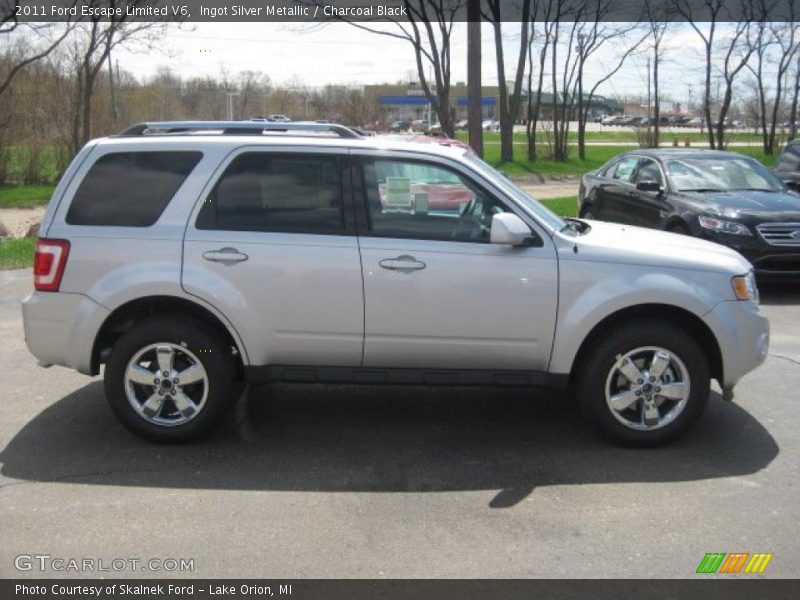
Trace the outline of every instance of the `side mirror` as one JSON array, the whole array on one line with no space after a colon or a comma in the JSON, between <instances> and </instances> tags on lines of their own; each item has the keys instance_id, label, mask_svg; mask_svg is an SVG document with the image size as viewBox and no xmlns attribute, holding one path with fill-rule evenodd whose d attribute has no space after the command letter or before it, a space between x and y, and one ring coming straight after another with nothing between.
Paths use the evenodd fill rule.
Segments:
<instances>
[{"instance_id":1,"label":"side mirror","mask_svg":"<svg viewBox=\"0 0 800 600\"><path fill-rule=\"evenodd\" d=\"M636 183L636 189L640 191L649 192L659 192L663 191L660 183L656 181L640 181Z\"/></svg>"},{"instance_id":2,"label":"side mirror","mask_svg":"<svg viewBox=\"0 0 800 600\"><path fill-rule=\"evenodd\" d=\"M502 213L494 215L491 223L490 240L491 244L502 244L514 246L519 246L526 245L529 241L532 235L530 227L519 217L512 213Z\"/></svg>"}]
</instances>

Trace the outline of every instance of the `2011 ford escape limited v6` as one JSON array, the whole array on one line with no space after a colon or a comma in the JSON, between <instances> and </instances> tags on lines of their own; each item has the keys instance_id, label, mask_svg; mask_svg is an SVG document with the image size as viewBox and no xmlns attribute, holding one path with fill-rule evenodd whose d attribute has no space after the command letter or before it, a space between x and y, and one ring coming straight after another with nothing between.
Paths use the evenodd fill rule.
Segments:
<instances>
[{"instance_id":1,"label":"2011 ford escape limited v6","mask_svg":"<svg viewBox=\"0 0 800 600\"><path fill-rule=\"evenodd\" d=\"M188 440L209 430L238 395L242 383L278 380L383 383L573 385L583 411L610 438L627 444L656 445L677 438L698 419L710 395L710 379L716 379L729 399L735 382L766 359L769 325L760 312L751 265L737 253L716 243L621 225L557 217L463 147L366 138L338 125L236 122L170 122L137 125L119 136L92 141L77 155L56 189L41 227L34 267L35 292L23 301L26 342L42 365L58 364L95 376L104 364L105 389L110 406L128 429L156 441Z\"/></svg>"}]
</instances>

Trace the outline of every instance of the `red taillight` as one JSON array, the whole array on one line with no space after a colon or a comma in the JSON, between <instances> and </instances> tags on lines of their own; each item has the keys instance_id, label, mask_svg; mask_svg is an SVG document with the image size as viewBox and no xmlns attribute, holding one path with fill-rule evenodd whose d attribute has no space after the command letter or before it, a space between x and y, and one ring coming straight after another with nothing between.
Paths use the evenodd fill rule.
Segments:
<instances>
[{"instance_id":1,"label":"red taillight","mask_svg":"<svg viewBox=\"0 0 800 600\"><path fill-rule=\"evenodd\" d=\"M47 291L54 292L58 291L65 268L70 248L69 242L65 240L38 239L36 244L34 260L34 286L37 291Z\"/></svg>"}]
</instances>

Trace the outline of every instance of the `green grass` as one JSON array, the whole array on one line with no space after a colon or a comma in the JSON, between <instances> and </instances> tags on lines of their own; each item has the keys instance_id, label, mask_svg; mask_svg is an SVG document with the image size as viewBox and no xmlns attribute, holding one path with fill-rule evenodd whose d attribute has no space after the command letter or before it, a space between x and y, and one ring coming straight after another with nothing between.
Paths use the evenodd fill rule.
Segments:
<instances>
[{"instance_id":1,"label":"green grass","mask_svg":"<svg viewBox=\"0 0 800 600\"><path fill-rule=\"evenodd\" d=\"M6 161L4 177L6 181L25 181L50 182L55 181L59 175L59 150L54 146L47 146L39 147L22 145L3 148L0 154L0 159Z\"/></svg>"},{"instance_id":2,"label":"green grass","mask_svg":"<svg viewBox=\"0 0 800 600\"><path fill-rule=\"evenodd\" d=\"M0 270L28 268L32 267L35 242L35 238L23 238L21 239L0 239Z\"/></svg>"},{"instance_id":3,"label":"green grass","mask_svg":"<svg viewBox=\"0 0 800 600\"><path fill-rule=\"evenodd\" d=\"M515 161L502 163L500 159L500 145L486 145L484 149L484 159L489 163L514 178L524 178L534 175L553 177L580 176L587 172L598 168L618 154L635 148L631 146L620 145L616 146L586 146L586 160L579 160L576 147L571 147L569 159L563 162L550 159L545 157L539 158L535 161L528 161L525 147L515 147ZM728 150L748 155L761 161L765 166L770 167L774 165L777 157L765 155L760 147L732 147ZM546 154L546 147L541 147L540 151Z\"/></svg>"},{"instance_id":4,"label":"green grass","mask_svg":"<svg viewBox=\"0 0 800 600\"><path fill-rule=\"evenodd\" d=\"M567 197L557 198L554 199L540 200L541 203L560 216L577 216L577 196L571 196Z\"/></svg>"},{"instance_id":5,"label":"green grass","mask_svg":"<svg viewBox=\"0 0 800 600\"><path fill-rule=\"evenodd\" d=\"M585 136L586 142L612 142L638 144L637 133L633 131L619 131L610 129L599 131L586 131ZM679 129L672 131L662 128L660 134L660 143L671 143L675 137L681 146L687 137L694 143L700 142L706 143L708 139L707 133L689 132ZM749 143L755 146L760 146L762 142L761 134L748 132L737 131L726 134L726 140L733 142L740 142ZM484 132L484 141L493 144L500 144L500 132ZM515 144L527 144L527 137L525 132L519 131L513 135ZM537 142L545 143L550 135L540 130L537 133ZM467 132L460 131L455 133L458 140L468 141ZM568 137L569 141L577 144L577 131L571 130ZM778 131L778 137L782 139L788 138L788 134L782 134Z\"/></svg>"},{"instance_id":6,"label":"green grass","mask_svg":"<svg viewBox=\"0 0 800 600\"><path fill-rule=\"evenodd\" d=\"M0 186L0 208L27 208L47 205L55 186L47 185L20 185L18 186Z\"/></svg>"},{"instance_id":7,"label":"green grass","mask_svg":"<svg viewBox=\"0 0 800 600\"><path fill-rule=\"evenodd\" d=\"M577 149L571 149L569 160L562 162L543 157L533 161L528 161L525 148L515 148L515 162L500 163L500 146L484 146L484 160L513 177L523 178L534 175L562 177L569 176L579 176L591 170L597 169L619 153L631 149L630 147L612 146L606 146L586 147L587 158L584 162L577 157ZM541 148L541 152L546 152L546 148Z\"/></svg>"}]
</instances>

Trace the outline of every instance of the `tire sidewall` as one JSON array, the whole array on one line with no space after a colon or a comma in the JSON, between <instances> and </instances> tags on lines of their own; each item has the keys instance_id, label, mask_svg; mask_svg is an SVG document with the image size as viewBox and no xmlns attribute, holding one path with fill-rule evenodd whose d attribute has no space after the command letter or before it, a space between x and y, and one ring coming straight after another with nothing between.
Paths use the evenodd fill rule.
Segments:
<instances>
[{"instance_id":1,"label":"tire sidewall","mask_svg":"<svg viewBox=\"0 0 800 600\"><path fill-rule=\"evenodd\" d=\"M578 381L578 398L581 409L585 416L595 423L607 437L622 445L647 446L661 445L682 436L702 415L710 394L710 378L708 361L702 349L689 333L678 327L653 321L638 321L625 326L595 345L578 368L583 368L584 372ZM690 394L683 411L675 420L663 427L650 431L638 431L625 426L616 419L606 401L605 390L607 378L618 356L642 346L656 346L664 348L679 358L687 368L690 380Z\"/></svg>"},{"instance_id":2,"label":"tire sidewall","mask_svg":"<svg viewBox=\"0 0 800 600\"><path fill-rule=\"evenodd\" d=\"M135 433L152 441L163 442L184 442L193 440L210 430L219 420L223 412L235 399L235 367L228 347L210 330L198 322L177 318L156 318L145 321L121 337L114 346L105 367L104 380L107 399L112 410L125 426ZM161 426L148 422L135 411L128 400L125 390L125 375L128 364L134 355L148 345L161 342L177 344L192 352L204 367L208 378L208 390L205 404L199 413L185 424L173 426Z\"/></svg>"}]
</instances>

